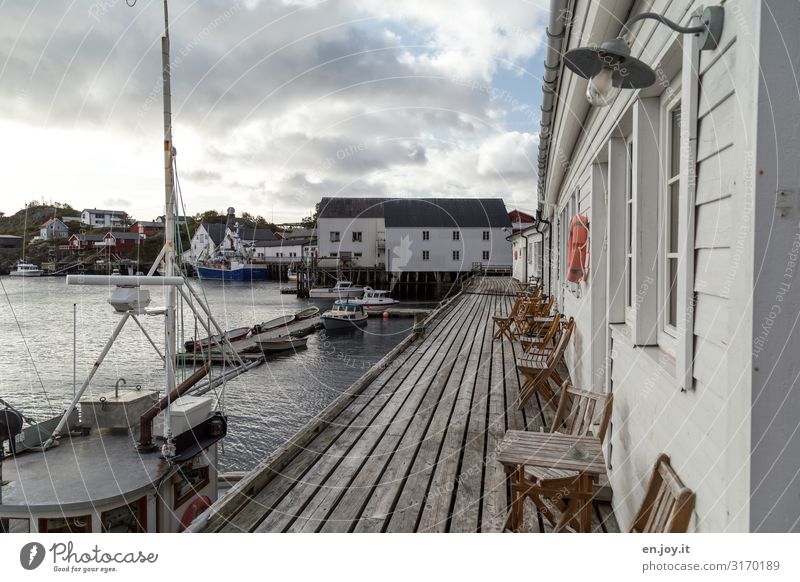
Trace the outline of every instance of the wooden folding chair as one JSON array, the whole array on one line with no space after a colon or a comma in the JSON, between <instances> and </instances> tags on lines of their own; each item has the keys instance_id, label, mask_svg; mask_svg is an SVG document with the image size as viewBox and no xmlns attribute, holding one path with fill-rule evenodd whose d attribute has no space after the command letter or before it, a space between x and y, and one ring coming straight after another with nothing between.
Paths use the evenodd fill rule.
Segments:
<instances>
[{"instance_id":1,"label":"wooden folding chair","mask_svg":"<svg viewBox=\"0 0 800 582\"><path fill-rule=\"evenodd\" d=\"M562 330L561 315L557 310L548 326L544 327L542 325L532 324L527 333L519 337L524 352L528 352L532 350L542 350L551 348L553 342L557 343L559 337Z\"/></svg>"},{"instance_id":2,"label":"wooden folding chair","mask_svg":"<svg viewBox=\"0 0 800 582\"><path fill-rule=\"evenodd\" d=\"M513 331L517 338L521 338L525 334L532 329L532 323L535 318L545 316L549 314L553 308L555 300L552 295L546 302L536 301L528 303L523 310L521 310L515 318L513 324Z\"/></svg>"},{"instance_id":3,"label":"wooden folding chair","mask_svg":"<svg viewBox=\"0 0 800 582\"><path fill-rule=\"evenodd\" d=\"M523 493L532 499L539 512L554 527L554 531L563 531L568 524L577 531L579 528L574 519L575 512L580 512L581 505L593 502L593 496L579 493L580 488L577 480L581 477L577 472L536 467L526 467L525 476L528 486ZM550 431L575 436L595 436L603 443L609 426L613 405L613 395L596 393L578 389L565 382L561 387L559 403ZM545 499L560 512L557 520Z\"/></svg>"},{"instance_id":4,"label":"wooden folding chair","mask_svg":"<svg viewBox=\"0 0 800 582\"><path fill-rule=\"evenodd\" d=\"M688 529L689 522L695 506L695 494L684 485L671 466L669 456L661 453L654 466L645 496L630 529L630 533L685 533Z\"/></svg>"},{"instance_id":5,"label":"wooden folding chair","mask_svg":"<svg viewBox=\"0 0 800 582\"><path fill-rule=\"evenodd\" d=\"M561 364L575 325L574 318L570 317L555 347L551 350L531 350L518 359L516 363L518 371L526 378L520 388L518 400L518 408L523 408L528 399L535 393L541 394L549 405L555 408L555 394L549 383L550 379L554 380L559 387L564 383L556 368Z\"/></svg>"},{"instance_id":6,"label":"wooden folding chair","mask_svg":"<svg viewBox=\"0 0 800 582\"><path fill-rule=\"evenodd\" d=\"M493 340L499 339L505 335L510 341L514 341L514 336L511 327L522 310L524 310L529 300L524 297L520 296L515 301L510 312L507 316L497 315L493 315L492 319L497 328L497 330L493 336Z\"/></svg>"}]
</instances>

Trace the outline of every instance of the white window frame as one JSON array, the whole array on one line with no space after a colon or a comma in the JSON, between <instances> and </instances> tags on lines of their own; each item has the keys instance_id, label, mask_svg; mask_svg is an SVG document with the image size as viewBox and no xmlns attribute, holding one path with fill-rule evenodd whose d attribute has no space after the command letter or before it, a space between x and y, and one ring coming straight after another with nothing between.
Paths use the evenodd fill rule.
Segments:
<instances>
[{"instance_id":1,"label":"white window frame","mask_svg":"<svg viewBox=\"0 0 800 582\"><path fill-rule=\"evenodd\" d=\"M428 250L423 250L422 253L422 260L425 261L429 261L430 259L430 251Z\"/></svg>"},{"instance_id":2,"label":"white window frame","mask_svg":"<svg viewBox=\"0 0 800 582\"><path fill-rule=\"evenodd\" d=\"M489 261L490 259L490 251L488 251L484 250L482 253L482 260L485 261Z\"/></svg>"},{"instance_id":3,"label":"white window frame","mask_svg":"<svg viewBox=\"0 0 800 582\"><path fill-rule=\"evenodd\" d=\"M486 230L484 231L483 232L483 241L489 241L490 239L490 231Z\"/></svg>"},{"instance_id":4,"label":"white window frame","mask_svg":"<svg viewBox=\"0 0 800 582\"><path fill-rule=\"evenodd\" d=\"M460 250L453 250L452 252L452 256L454 261L460 261Z\"/></svg>"},{"instance_id":5,"label":"white window frame","mask_svg":"<svg viewBox=\"0 0 800 582\"><path fill-rule=\"evenodd\" d=\"M341 242L341 235L340 231L330 231L330 242L333 243Z\"/></svg>"},{"instance_id":6,"label":"white window frame","mask_svg":"<svg viewBox=\"0 0 800 582\"><path fill-rule=\"evenodd\" d=\"M430 238L430 231L428 230L423 230L422 233L422 240L424 241L428 241Z\"/></svg>"},{"instance_id":7,"label":"white window frame","mask_svg":"<svg viewBox=\"0 0 800 582\"><path fill-rule=\"evenodd\" d=\"M633 268L635 257L635 224L633 174L633 161L634 139L632 134L625 138L625 158L626 162L625 173L625 220L624 224L625 250L624 262L625 286L624 292L625 320L629 324L633 321L634 315L633 311L635 295L633 281Z\"/></svg>"},{"instance_id":8,"label":"white window frame","mask_svg":"<svg viewBox=\"0 0 800 582\"><path fill-rule=\"evenodd\" d=\"M352 242L356 242L360 243L363 242L363 232L361 231L353 231L352 234Z\"/></svg>"},{"instance_id":9,"label":"white window frame","mask_svg":"<svg viewBox=\"0 0 800 582\"><path fill-rule=\"evenodd\" d=\"M452 240L455 241L459 241L460 239L460 231L456 230L452 231Z\"/></svg>"}]
</instances>

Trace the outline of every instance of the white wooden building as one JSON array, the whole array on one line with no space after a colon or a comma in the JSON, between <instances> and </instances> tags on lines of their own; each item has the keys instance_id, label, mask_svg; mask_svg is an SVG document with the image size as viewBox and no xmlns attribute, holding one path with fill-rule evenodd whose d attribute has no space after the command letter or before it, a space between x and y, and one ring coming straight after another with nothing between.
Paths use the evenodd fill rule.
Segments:
<instances>
[{"instance_id":1,"label":"white wooden building","mask_svg":"<svg viewBox=\"0 0 800 582\"><path fill-rule=\"evenodd\" d=\"M57 218L51 218L40 226L40 233L39 237L43 240L51 240L67 238L69 235L69 229L66 224Z\"/></svg>"},{"instance_id":2,"label":"white wooden building","mask_svg":"<svg viewBox=\"0 0 800 582\"><path fill-rule=\"evenodd\" d=\"M83 209L81 213L81 223L92 228L105 227L120 226L127 216L126 212L117 210L91 209Z\"/></svg>"},{"instance_id":3,"label":"white wooden building","mask_svg":"<svg viewBox=\"0 0 800 582\"><path fill-rule=\"evenodd\" d=\"M189 261L207 259L213 256L215 251L224 239L227 233L227 228L225 224L217 224L201 223L197 228L191 239L190 248L187 252Z\"/></svg>"},{"instance_id":4,"label":"white wooden building","mask_svg":"<svg viewBox=\"0 0 800 582\"><path fill-rule=\"evenodd\" d=\"M508 238L511 233L511 224L502 199L384 198L323 198L318 219L318 241L320 257L346 259L361 267L380 267L389 272L465 272L478 265L493 267L511 267L511 245Z\"/></svg>"},{"instance_id":5,"label":"white wooden building","mask_svg":"<svg viewBox=\"0 0 800 582\"><path fill-rule=\"evenodd\" d=\"M637 13L650 10L686 26L704 3L687 0L552 1L539 162L539 202L546 235L541 247L552 245L543 286L557 298L558 308L578 322L568 356L569 376L578 387L614 393L614 408L606 452L616 516L624 529L630 523L656 455L666 452L685 484L696 492L696 511L691 527L698 531L800 531L800 385L800 333L796 333L800 302L796 279L800 246L800 195L798 174L800 101L794 74L800 64L800 6L797 2L724 0L724 27L717 49L700 51L696 35L682 35L650 19L632 25L631 53L656 71L656 84L641 90L622 89L607 107L590 106L586 98L587 81L565 67L563 53L580 46L596 46L620 32L621 24ZM578 213L590 220L589 277L578 283L566 282L568 223Z\"/></svg>"},{"instance_id":6,"label":"white wooden building","mask_svg":"<svg viewBox=\"0 0 800 582\"><path fill-rule=\"evenodd\" d=\"M540 278L543 269L541 244L542 234L535 225L525 225L525 228L515 229L510 239L512 244L512 253L513 277L520 281L525 282Z\"/></svg>"}]
</instances>

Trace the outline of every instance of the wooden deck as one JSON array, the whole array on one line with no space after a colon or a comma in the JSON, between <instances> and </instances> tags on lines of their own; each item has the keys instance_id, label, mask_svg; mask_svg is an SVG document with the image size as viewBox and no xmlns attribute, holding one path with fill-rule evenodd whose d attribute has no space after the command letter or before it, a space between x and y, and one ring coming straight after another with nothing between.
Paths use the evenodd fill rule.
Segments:
<instances>
[{"instance_id":1,"label":"wooden deck","mask_svg":"<svg viewBox=\"0 0 800 582\"><path fill-rule=\"evenodd\" d=\"M491 315L509 311L519 285L505 277L489 277L474 282L469 288L431 316L425 338L406 342L369 376L331 406L327 414L307 427L243 481L192 527L192 531L251 532L500 532L509 504L509 483L501 465L495 459L496 447L507 429L536 430L546 426L551 413L544 414L536 400L520 411L514 404L519 386L513 347L507 340L493 342ZM595 524L597 531L616 531L616 524L607 504L596 506ZM528 510L528 531L542 531L533 510Z\"/></svg>"}]
</instances>

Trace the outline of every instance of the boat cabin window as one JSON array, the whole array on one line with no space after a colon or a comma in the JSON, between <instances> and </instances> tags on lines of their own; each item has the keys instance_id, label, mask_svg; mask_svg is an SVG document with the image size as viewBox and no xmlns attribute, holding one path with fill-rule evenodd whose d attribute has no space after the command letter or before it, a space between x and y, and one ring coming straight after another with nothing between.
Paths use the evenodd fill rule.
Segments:
<instances>
[{"instance_id":1,"label":"boat cabin window","mask_svg":"<svg viewBox=\"0 0 800 582\"><path fill-rule=\"evenodd\" d=\"M83 515L74 517L62 518L41 518L38 522L39 533L91 533L92 529L91 522L91 515Z\"/></svg>"},{"instance_id":2,"label":"boat cabin window","mask_svg":"<svg viewBox=\"0 0 800 582\"><path fill-rule=\"evenodd\" d=\"M101 514L101 528L104 533L143 533L147 531L147 498L143 497L135 502L112 509Z\"/></svg>"},{"instance_id":3,"label":"boat cabin window","mask_svg":"<svg viewBox=\"0 0 800 582\"><path fill-rule=\"evenodd\" d=\"M209 468L207 466L194 469L181 471L175 476L174 491L174 508L178 508L193 497L206 486L209 484Z\"/></svg>"},{"instance_id":4,"label":"boat cabin window","mask_svg":"<svg viewBox=\"0 0 800 582\"><path fill-rule=\"evenodd\" d=\"M30 533L30 520L26 518L0 518L0 534L5 533Z\"/></svg>"}]
</instances>

